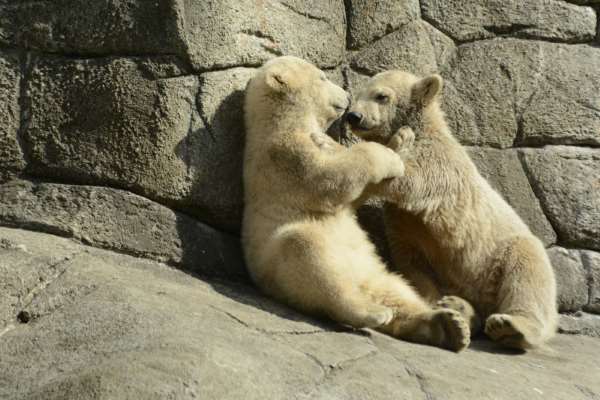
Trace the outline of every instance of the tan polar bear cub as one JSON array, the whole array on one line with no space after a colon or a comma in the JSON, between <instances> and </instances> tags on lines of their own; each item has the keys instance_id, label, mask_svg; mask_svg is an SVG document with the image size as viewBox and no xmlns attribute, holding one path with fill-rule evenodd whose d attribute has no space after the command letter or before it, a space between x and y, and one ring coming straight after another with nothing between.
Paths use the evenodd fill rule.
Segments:
<instances>
[{"instance_id":1,"label":"tan polar bear cub","mask_svg":"<svg viewBox=\"0 0 600 400\"><path fill-rule=\"evenodd\" d=\"M538 346L554 334L557 320L556 291L555 277L544 247L515 212L478 172L465 150L450 133L439 104L439 96L443 83L442 78L436 75L421 79L403 71L388 71L374 76L360 92L347 117L353 131L357 136L388 145L405 155L406 175L380 187L385 189L380 194L391 203L385 207L386 231L396 267L409 282L415 285L420 294L431 302L469 312L470 305L451 295L460 296L474 305L479 315L485 318L485 334L506 346L522 349Z\"/></svg>"},{"instance_id":2,"label":"tan polar bear cub","mask_svg":"<svg viewBox=\"0 0 600 400\"><path fill-rule=\"evenodd\" d=\"M353 205L369 185L403 175L404 167L401 158L392 150L376 143L361 143L347 149L325 135L326 129L343 114L349 103L349 96L343 89L328 81L324 73L309 63L294 57L280 57L267 62L248 83L245 100L246 143L244 165L245 205L242 238L247 265L252 278L265 293L302 311L315 315L325 315L339 322L355 327L374 327L400 338L459 351L469 344L469 326L455 310L434 310L401 278L388 272L365 233L359 226L355 217Z\"/></svg>"}]
</instances>

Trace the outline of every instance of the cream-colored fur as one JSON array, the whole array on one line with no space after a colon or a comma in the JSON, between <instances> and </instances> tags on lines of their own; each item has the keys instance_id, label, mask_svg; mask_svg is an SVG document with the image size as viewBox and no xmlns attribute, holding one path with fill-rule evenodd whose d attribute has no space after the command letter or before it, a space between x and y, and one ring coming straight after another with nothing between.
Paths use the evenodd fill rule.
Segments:
<instances>
[{"instance_id":1,"label":"cream-colored fur","mask_svg":"<svg viewBox=\"0 0 600 400\"><path fill-rule=\"evenodd\" d=\"M555 277L544 247L515 212L478 172L465 150L450 133L439 105L439 95L444 81L436 75L421 79L411 74L399 71L389 71L374 76L360 92L350 112L356 112L352 129L354 133L366 139L388 144L404 155L406 175L378 187L381 193L390 203L385 210L386 231L396 267L429 302L457 308L470 307L468 303L458 305L460 299L443 295L459 296L470 302L485 321L485 333L493 339L507 346L523 349L538 346L554 334L557 322Z\"/></svg>"},{"instance_id":2,"label":"cream-colored fur","mask_svg":"<svg viewBox=\"0 0 600 400\"><path fill-rule=\"evenodd\" d=\"M403 175L404 169L402 160L394 151L375 143L361 143L346 149L325 135L325 131L343 112L350 102L347 93L341 88L328 81L322 71L304 61L294 57L280 57L267 62L248 83L245 101L246 140L244 167L245 206L242 237L247 264L253 280L266 293L302 311L316 315L326 315L339 322L356 327L373 327L401 338L459 350L469 343L469 328L458 312L451 310L434 310L402 279L391 273L377 256L373 245L355 219L353 204L359 199L366 186Z\"/></svg>"}]
</instances>

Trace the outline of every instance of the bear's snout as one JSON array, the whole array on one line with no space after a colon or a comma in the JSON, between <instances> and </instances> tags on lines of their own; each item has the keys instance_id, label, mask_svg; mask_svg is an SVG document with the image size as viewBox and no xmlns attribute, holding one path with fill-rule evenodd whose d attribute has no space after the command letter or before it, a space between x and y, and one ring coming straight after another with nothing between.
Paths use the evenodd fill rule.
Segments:
<instances>
[{"instance_id":1,"label":"bear's snout","mask_svg":"<svg viewBox=\"0 0 600 400\"><path fill-rule=\"evenodd\" d=\"M349 112L346 117L347 120L349 124L353 127L359 127L362 121L363 117L362 113L352 111L354 112Z\"/></svg>"}]
</instances>

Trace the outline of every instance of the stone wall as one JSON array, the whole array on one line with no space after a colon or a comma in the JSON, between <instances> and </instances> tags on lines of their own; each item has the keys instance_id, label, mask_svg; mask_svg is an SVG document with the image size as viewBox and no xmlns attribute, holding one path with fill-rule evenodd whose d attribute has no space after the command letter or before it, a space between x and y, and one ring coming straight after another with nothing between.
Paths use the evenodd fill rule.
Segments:
<instances>
[{"instance_id":1,"label":"stone wall","mask_svg":"<svg viewBox=\"0 0 600 400\"><path fill-rule=\"evenodd\" d=\"M184 0L94 0L35 1L0 0L0 225L26 228L69 237L90 245L157 260L209 275L244 278L237 236L242 208L241 164L243 145L242 99L244 86L256 67L271 57L288 53L306 58L327 71L331 78L352 91L370 75L386 69L401 68L417 74L440 73L446 80L444 106L454 133L469 150L482 171L547 245L559 278L560 310L600 312L600 39L598 32L600 1L516 0L381 0L223 0L215 2Z\"/></svg>"}]
</instances>

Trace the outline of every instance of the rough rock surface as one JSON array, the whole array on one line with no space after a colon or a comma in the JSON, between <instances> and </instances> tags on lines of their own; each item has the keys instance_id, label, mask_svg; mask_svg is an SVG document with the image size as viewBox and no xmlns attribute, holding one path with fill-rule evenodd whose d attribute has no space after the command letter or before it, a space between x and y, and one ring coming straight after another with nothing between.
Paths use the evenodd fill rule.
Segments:
<instances>
[{"instance_id":1,"label":"rough rock surface","mask_svg":"<svg viewBox=\"0 0 600 400\"><path fill-rule=\"evenodd\" d=\"M470 43L459 47L454 66L448 74L451 85L445 96L445 104L453 130L464 143L497 147L510 147L514 144L519 145L562 144L600 145L600 87L600 50L586 45L569 45L510 39L496 39Z\"/></svg>"},{"instance_id":2,"label":"rough rock surface","mask_svg":"<svg viewBox=\"0 0 600 400\"><path fill-rule=\"evenodd\" d=\"M169 59L160 58L150 59L107 58L87 60L43 59L36 62L27 85L27 98L30 117L24 133L31 169L41 175L49 175L65 180L106 182L114 185L133 186L154 196L165 198L184 195L186 164L173 150L188 135L194 114L190 111L193 107L198 84L194 77L176 77L184 73L176 63Z\"/></svg>"},{"instance_id":3,"label":"rough rock surface","mask_svg":"<svg viewBox=\"0 0 600 400\"><path fill-rule=\"evenodd\" d=\"M474 147L469 147L469 154L484 178L488 180L494 189L498 191L517 212L535 234L543 241L546 246L553 244L556 240L556 234L545 216L524 172L516 150L502 150Z\"/></svg>"},{"instance_id":4,"label":"rough rock surface","mask_svg":"<svg viewBox=\"0 0 600 400\"><path fill-rule=\"evenodd\" d=\"M223 68L235 66L257 66L276 55L291 54L305 58L323 67L331 67L339 65L345 51L346 26L343 0L330 0L326 1L314 0L287 0L283 1L267 0L256 1L250 0L223 0L216 2L197 2L185 0L184 15L186 30L186 40L191 61L195 68L201 70Z\"/></svg>"},{"instance_id":5,"label":"rough rock surface","mask_svg":"<svg viewBox=\"0 0 600 400\"><path fill-rule=\"evenodd\" d=\"M20 181L12 181L2 186L0 193L0 220L6 225L41 231L75 239L86 244L160 261L208 276L241 279L247 279L239 239L216 230L186 215L126 191L103 187L81 186Z\"/></svg>"},{"instance_id":6,"label":"rough rock surface","mask_svg":"<svg viewBox=\"0 0 600 400\"><path fill-rule=\"evenodd\" d=\"M172 6L173 1L155 2L146 2L138 0L119 1L101 0L90 2L83 0L43 1L19 1L7 0L0 3L0 44L52 53L76 54L93 56L111 54L139 55L144 54L181 54L184 48L182 34L177 28L176 13Z\"/></svg>"},{"instance_id":7,"label":"rough rock surface","mask_svg":"<svg viewBox=\"0 0 600 400\"><path fill-rule=\"evenodd\" d=\"M92 4L83 0L67 0L58 2L45 1L25 2L0 2L0 45L46 52L87 56L108 55L175 55L188 62L198 71L237 66L256 66L274 55L288 53L307 58L323 67L330 67L339 64L344 55L346 30L343 0L319 1L288 0L284 1L265 0L258 3L250 0L230 0L215 2L194 2L190 0L173 0L150 3L140 0L99 0Z\"/></svg>"},{"instance_id":8,"label":"rough rock surface","mask_svg":"<svg viewBox=\"0 0 600 400\"><path fill-rule=\"evenodd\" d=\"M588 305L584 306L584 310L598 314L600 314L600 253L589 251L582 251L582 261L588 272L588 281L590 286L589 291L589 300Z\"/></svg>"},{"instance_id":9,"label":"rough rock surface","mask_svg":"<svg viewBox=\"0 0 600 400\"><path fill-rule=\"evenodd\" d=\"M242 106L241 93L252 71L241 69L204 74L198 78L192 75L184 76L186 70L172 58L103 58L90 60L43 59L36 62L27 86L27 105L30 115L24 134L30 171L38 176L83 183L104 184L124 188L202 216L204 220L228 230L238 230L241 218L241 154L243 146L243 131L239 110ZM201 101L202 107L198 109L197 100Z\"/></svg>"},{"instance_id":10,"label":"rough rock surface","mask_svg":"<svg viewBox=\"0 0 600 400\"><path fill-rule=\"evenodd\" d=\"M558 332L562 333L581 335L585 335L600 338L600 316L580 311L573 314L561 314L560 316Z\"/></svg>"},{"instance_id":11,"label":"rough rock surface","mask_svg":"<svg viewBox=\"0 0 600 400\"><path fill-rule=\"evenodd\" d=\"M540 62L542 67L540 71L541 78L533 83L533 90L522 115L522 129L520 142L524 145L559 144L574 144L600 146L600 48L583 45L575 45L571 46L547 44L541 47Z\"/></svg>"},{"instance_id":12,"label":"rough rock surface","mask_svg":"<svg viewBox=\"0 0 600 400\"><path fill-rule=\"evenodd\" d=\"M4 54L0 53L0 114L3 117L0 126L0 182L7 180L10 176L18 173L24 168L25 164L20 146L17 140L20 123L20 111L19 102L21 75L19 64L19 58L13 54Z\"/></svg>"},{"instance_id":13,"label":"rough rock surface","mask_svg":"<svg viewBox=\"0 0 600 400\"><path fill-rule=\"evenodd\" d=\"M435 348L407 343L370 331L352 331L299 315L262 297L247 287L205 282L159 263L86 247L50 235L0 228L0 274L4 296L0 300L0 398L20 400L34 399L102 398L121 399L206 398L213 399L380 399L401 398L488 399L501 398L528 399L538 396L551 399L590 399L600 395L597 357L600 341L583 336L560 335L545 348L522 355L504 352L486 340L476 340L469 349L459 355Z\"/></svg>"},{"instance_id":14,"label":"rough rock surface","mask_svg":"<svg viewBox=\"0 0 600 400\"><path fill-rule=\"evenodd\" d=\"M564 312L580 310L583 306L588 304L588 272L583 265L580 252L557 247L553 247L548 250L548 254L555 272L558 286L557 297L559 311Z\"/></svg>"},{"instance_id":15,"label":"rough rock surface","mask_svg":"<svg viewBox=\"0 0 600 400\"><path fill-rule=\"evenodd\" d=\"M598 398L597 340L577 335L599 336L598 318L579 310L600 314L600 53L599 0L466 0L246 0L200 1L85 0L38 1L0 0L0 225L48 233L54 236L8 230L0 246L0 399L121 398L390 398L465 399ZM443 106L453 133L470 151L481 171L549 247L557 274L561 311L561 330L575 336L561 336L546 350L521 357L488 354L491 345L479 342L461 356L396 341L376 334L353 333L305 319L240 287L204 283L157 262L214 277L247 280L238 238L242 209L243 91L256 66L280 54L297 54L326 69L327 76L353 93L371 74L397 67L422 75L437 72L445 78ZM385 257L379 205L362 208L360 216ZM330 133L335 136L342 130L335 124Z\"/></svg>"},{"instance_id":16,"label":"rough rock surface","mask_svg":"<svg viewBox=\"0 0 600 400\"><path fill-rule=\"evenodd\" d=\"M580 7L561 0L531 0L527 1L511 0L449 0L422 0L423 17L441 29L455 40L462 42L487 39L505 35L534 39L545 39L554 41L575 42L587 42L592 40L596 33L596 15L593 9L589 7Z\"/></svg>"},{"instance_id":17,"label":"rough rock surface","mask_svg":"<svg viewBox=\"0 0 600 400\"><path fill-rule=\"evenodd\" d=\"M390 69L402 69L420 75L428 74L440 71L441 65L450 58L454 50L454 42L422 20L416 20L402 26L397 30L385 36L371 45L355 54L351 62L352 67L364 73L373 74Z\"/></svg>"},{"instance_id":18,"label":"rough rock surface","mask_svg":"<svg viewBox=\"0 0 600 400\"><path fill-rule=\"evenodd\" d=\"M348 47L352 49L357 49L378 39L396 30L401 26L407 23L419 18L420 14L419 0L385 0L381 1L359 0L347 0L348 36Z\"/></svg>"},{"instance_id":19,"label":"rough rock surface","mask_svg":"<svg viewBox=\"0 0 600 400\"><path fill-rule=\"evenodd\" d=\"M528 149L521 150L524 163L525 170L529 177L534 191L540 200L542 207L556 231L560 242L572 246L600 250L600 177L597 173L600 169L600 149L573 148L564 146L554 146L539 150Z\"/></svg>"}]
</instances>

